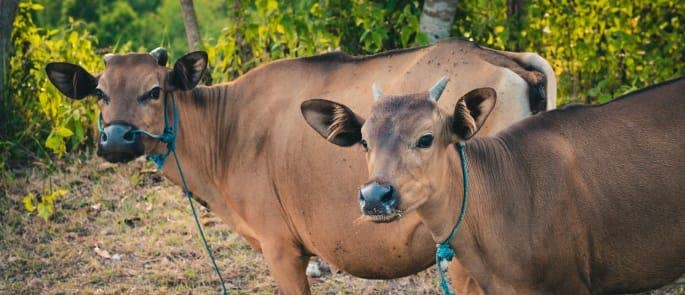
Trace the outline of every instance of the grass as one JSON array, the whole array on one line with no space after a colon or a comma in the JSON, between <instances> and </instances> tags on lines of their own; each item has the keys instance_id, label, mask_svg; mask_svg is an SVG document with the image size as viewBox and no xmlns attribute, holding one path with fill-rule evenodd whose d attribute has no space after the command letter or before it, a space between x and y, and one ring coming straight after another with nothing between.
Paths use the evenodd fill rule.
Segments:
<instances>
[{"instance_id":1,"label":"grass","mask_svg":"<svg viewBox=\"0 0 685 295\"><path fill-rule=\"evenodd\" d=\"M199 239L188 204L180 189L169 182L148 163L137 161L124 165L113 165L87 155L80 155L56 165L48 176L46 167L38 166L0 173L0 294L190 294L217 294L220 287ZM197 205L208 239L231 294L273 294L276 289L262 256L251 249L240 236L234 233L218 217ZM400 279L384 281L359 279L339 272L327 273L321 278L309 278L314 294L435 294L439 292L436 276L432 268L417 275ZM21 198L29 192L43 192L50 189L65 188L70 192L55 202L55 212L48 222L24 209ZM670 286L651 294L685 294L685 286Z\"/></svg>"}]
</instances>

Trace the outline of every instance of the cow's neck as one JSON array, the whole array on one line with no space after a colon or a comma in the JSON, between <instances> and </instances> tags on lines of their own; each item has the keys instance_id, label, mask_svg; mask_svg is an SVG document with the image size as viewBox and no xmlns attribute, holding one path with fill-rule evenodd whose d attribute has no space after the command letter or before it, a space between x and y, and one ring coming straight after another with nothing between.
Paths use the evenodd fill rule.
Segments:
<instances>
[{"instance_id":1,"label":"cow's neck","mask_svg":"<svg viewBox=\"0 0 685 295\"><path fill-rule=\"evenodd\" d=\"M220 200L219 188L217 184L217 178L224 174L223 167L230 164L219 160L228 147L228 137L233 118L231 104L233 100L231 93L231 83L226 83L210 87L197 87L191 91L174 93L179 117L179 128L176 141L176 151L187 183L191 191L203 202L213 210L217 209L223 211L224 202ZM171 181L180 186L182 184L172 155L167 160L162 171Z\"/></svg>"},{"instance_id":2,"label":"cow's neck","mask_svg":"<svg viewBox=\"0 0 685 295\"><path fill-rule=\"evenodd\" d=\"M503 139L495 137L473 139L467 143L466 152L468 160L469 180L469 200L464 221L451 244L456 251L461 263L470 271L488 273L494 269L483 270L484 267L490 268L494 265L487 261L490 255L487 251L509 246L506 242L512 234L523 233L519 231L512 231L522 220L510 219L512 215L529 213L525 207L531 202L516 197L529 195L524 193L528 188L524 177L519 172L527 169L512 154L509 148L510 144ZM449 235L457 220L461 207L463 194L461 164L456 148L448 150L449 172L450 181L443 181L442 193L434 195L417 210L423 221L430 228L436 243L443 242Z\"/></svg>"}]
</instances>

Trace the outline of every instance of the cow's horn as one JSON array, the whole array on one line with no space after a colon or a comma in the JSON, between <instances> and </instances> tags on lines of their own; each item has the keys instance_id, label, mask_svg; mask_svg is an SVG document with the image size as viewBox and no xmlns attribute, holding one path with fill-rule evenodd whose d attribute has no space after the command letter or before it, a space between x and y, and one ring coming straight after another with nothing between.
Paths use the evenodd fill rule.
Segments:
<instances>
[{"instance_id":1,"label":"cow's horn","mask_svg":"<svg viewBox=\"0 0 685 295\"><path fill-rule=\"evenodd\" d=\"M374 82L372 86L373 93L374 97L374 101L378 101L383 94L383 93L381 89L378 85L378 84Z\"/></svg>"},{"instance_id":2,"label":"cow's horn","mask_svg":"<svg viewBox=\"0 0 685 295\"><path fill-rule=\"evenodd\" d=\"M432 99L437 102L445 88L447 83L450 79L446 76L444 76L429 90L429 94Z\"/></svg>"},{"instance_id":3,"label":"cow's horn","mask_svg":"<svg viewBox=\"0 0 685 295\"><path fill-rule=\"evenodd\" d=\"M158 47L150 52L149 54L155 58L160 66L166 66L168 55L166 49L162 48L163 47Z\"/></svg>"},{"instance_id":4,"label":"cow's horn","mask_svg":"<svg viewBox=\"0 0 685 295\"><path fill-rule=\"evenodd\" d=\"M105 65L107 65L109 61L114 55L115 54L109 53L108 53L104 55L103 58Z\"/></svg>"}]
</instances>

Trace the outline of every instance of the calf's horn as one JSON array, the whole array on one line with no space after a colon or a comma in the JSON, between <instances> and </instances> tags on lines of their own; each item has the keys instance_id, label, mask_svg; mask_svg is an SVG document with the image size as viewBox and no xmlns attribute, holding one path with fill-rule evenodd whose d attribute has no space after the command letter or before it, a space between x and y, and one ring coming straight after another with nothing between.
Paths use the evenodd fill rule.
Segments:
<instances>
[{"instance_id":1,"label":"calf's horn","mask_svg":"<svg viewBox=\"0 0 685 295\"><path fill-rule=\"evenodd\" d=\"M437 102L445 88L448 81L449 81L449 77L445 76L444 76L429 90L429 94L432 99Z\"/></svg>"},{"instance_id":2,"label":"calf's horn","mask_svg":"<svg viewBox=\"0 0 685 295\"><path fill-rule=\"evenodd\" d=\"M166 49L162 48L163 47L158 47L150 52L149 54L155 58L160 66L166 66L168 55Z\"/></svg>"}]
</instances>

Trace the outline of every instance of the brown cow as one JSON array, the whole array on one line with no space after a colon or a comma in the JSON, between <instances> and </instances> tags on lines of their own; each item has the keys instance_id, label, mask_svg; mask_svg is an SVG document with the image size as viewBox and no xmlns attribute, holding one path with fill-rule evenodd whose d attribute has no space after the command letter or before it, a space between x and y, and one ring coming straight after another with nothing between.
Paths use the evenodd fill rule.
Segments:
<instances>
[{"instance_id":1,"label":"brown cow","mask_svg":"<svg viewBox=\"0 0 685 295\"><path fill-rule=\"evenodd\" d=\"M165 150L164 144L131 131L137 129L159 134L163 128L163 104L174 97L178 107L180 128L177 141L177 151L190 188L211 210L225 221L254 248L263 253L279 289L284 293L292 294L309 292L305 269L309 256L317 255L352 275L367 278L394 278L416 273L434 264L428 249L434 248L430 234L415 214L407 216L399 225L352 224L360 215L352 210L358 203L349 197L357 194L353 186L366 178L363 156L352 150L342 151L319 140L315 132L298 132L307 126L300 116L300 104L306 98L333 95L361 111L370 111L369 84L375 80L396 91L427 88L433 79L446 75L457 81L445 90L445 106L454 105L460 93L473 86L494 85L502 97L487 128L494 132L530 115L531 107L546 103L547 108L554 107L555 78L547 62L535 54L496 52L481 48L468 42L455 40L419 48L390 52L367 57L351 57L341 53L279 61L258 68L231 82L209 87L194 87L206 66L206 55L201 52L191 53L178 60L172 70L165 67L166 57L162 52L106 56L106 69L95 77L78 66L65 63L49 64L47 70L51 81L67 96L78 99L94 94L98 96L103 125L98 154L111 162L126 162L143 154L159 153ZM178 170L168 162L161 171L173 182L179 184ZM538 91L546 79L547 91Z\"/></svg>"},{"instance_id":2,"label":"brown cow","mask_svg":"<svg viewBox=\"0 0 685 295\"><path fill-rule=\"evenodd\" d=\"M411 95L383 96L373 105L370 117L365 122L343 105L328 101L316 100L303 103L304 112L320 112L319 117L329 116L328 110L337 110L335 126L348 126L339 136L358 138L367 151L370 180L360 191L362 211L374 221L387 222L415 211L429 228L436 243L445 241L454 227L462 205L462 175L455 143L465 140L471 191L464 224L450 243L459 260L487 294L593 294L637 292L654 288L672 282L685 272L685 95L685 77L636 92L601 106L574 106L539 114L523 121L491 137L472 138L492 113L497 93L491 87L473 90L460 99L453 113L449 114L436 105L433 94L423 93ZM327 128L331 123L306 115L315 129ZM329 139L335 143L342 139L334 136Z\"/></svg>"}]
</instances>

